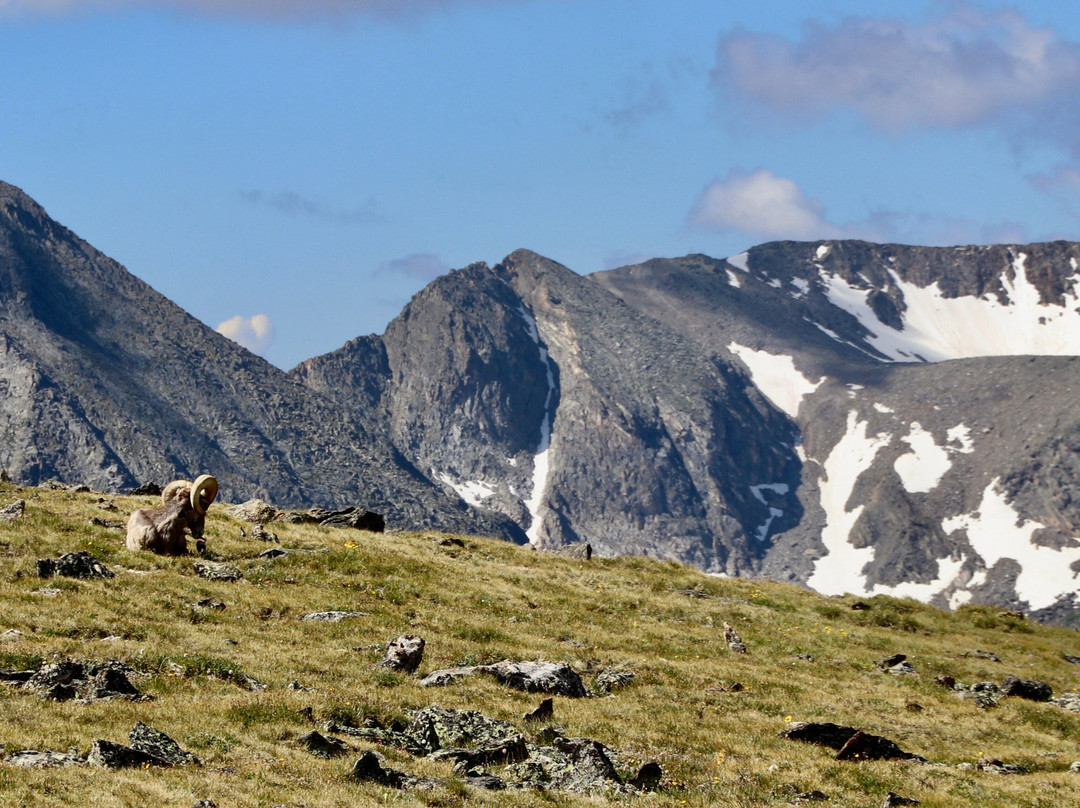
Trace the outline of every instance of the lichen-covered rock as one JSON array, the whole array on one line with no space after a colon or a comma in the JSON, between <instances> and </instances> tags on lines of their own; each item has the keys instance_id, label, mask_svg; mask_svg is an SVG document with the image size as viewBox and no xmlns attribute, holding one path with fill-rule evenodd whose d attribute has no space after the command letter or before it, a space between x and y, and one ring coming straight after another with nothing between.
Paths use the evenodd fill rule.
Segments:
<instances>
[{"instance_id":1,"label":"lichen-covered rock","mask_svg":"<svg viewBox=\"0 0 1080 808\"><path fill-rule=\"evenodd\" d=\"M81 579L110 579L114 577L114 573L103 564L85 551L62 554L58 559L39 559L36 564L38 577L44 579L56 575Z\"/></svg>"},{"instance_id":2,"label":"lichen-covered rock","mask_svg":"<svg viewBox=\"0 0 1080 808\"><path fill-rule=\"evenodd\" d=\"M15 752L3 757L3 763L12 766L26 768L46 768L61 767L73 765L84 765L87 761L85 757L80 756L72 749L65 753L48 750L24 750Z\"/></svg>"},{"instance_id":3,"label":"lichen-covered rock","mask_svg":"<svg viewBox=\"0 0 1080 808\"><path fill-rule=\"evenodd\" d=\"M311 613L304 615L301 619L305 621L334 623L349 619L366 616L366 613L361 612L341 611L326 611Z\"/></svg>"},{"instance_id":4,"label":"lichen-covered rock","mask_svg":"<svg viewBox=\"0 0 1080 808\"><path fill-rule=\"evenodd\" d=\"M608 694L615 690L625 687L631 683L635 677L634 673L626 670L606 669L597 674L594 680L594 690L599 693Z\"/></svg>"},{"instance_id":5,"label":"lichen-covered rock","mask_svg":"<svg viewBox=\"0 0 1080 808\"><path fill-rule=\"evenodd\" d=\"M567 663L538 661L534 662L514 662L507 659L497 663L477 667L478 672L492 676L504 686L527 692L537 692L576 698L586 697L587 692L580 677Z\"/></svg>"},{"instance_id":6,"label":"lichen-covered rock","mask_svg":"<svg viewBox=\"0 0 1080 808\"><path fill-rule=\"evenodd\" d=\"M23 516L25 509L25 501L20 499L0 509L0 520L7 521L15 521Z\"/></svg>"},{"instance_id":7,"label":"lichen-covered rock","mask_svg":"<svg viewBox=\"0 0 1080 808\"><path fill-rule=\"evenodd\" d=\"M217 562L201 560L194 563L194 569L197 575L208 580L229 582L241 580L244 577L242 571L234 565L222 562Z\"/></svg>"},{"instance_id":8,"label":"lichen-covered rock","mask_svg":"<svg viewBox=\"0 0 1080 808\"><path fill-rule=\"evenodd\" d=\"M152 756L163 765L174 766L190 764L199 765L199 760L192 754L182 749L177 742L165 733L138 721L129 733L128 740L131 747L139 752Z\"/></svg>"},{"instance_id":9,"label":"lichen-covered rock","mask_svg":"<svg viewBox=\"0 0 1080 808\"><path fill-rule=\"evenodd\" d=\"M425 639L415 635L407 634L396 638L388 643L383 659L379 662L378 666L401 672L412 673L416 671L422 662L425 646Z\"/></svg>"}]
</instances>

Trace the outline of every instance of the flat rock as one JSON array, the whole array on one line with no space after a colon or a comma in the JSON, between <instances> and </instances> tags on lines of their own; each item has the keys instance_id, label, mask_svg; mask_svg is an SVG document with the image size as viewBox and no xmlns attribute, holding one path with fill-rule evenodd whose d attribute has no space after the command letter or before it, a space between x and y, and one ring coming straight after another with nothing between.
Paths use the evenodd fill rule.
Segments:
<instances>
[{"instance_id":1,"label":"flat rock","mask_svg":"<svg viewBox=\"0 0 1080 808\"><path fill-rule=\"evenodd\" d=\"M274 520L279 514L279 510L259 498L253 498L243 503L225 506L223 510L229 515L240 520L258 524Z\"/></svg>"},{"instance_id":2,"label":"flat rock","mask_svg":"<svg viewBox=\"0 0 1080 808\"><path fill-rule=\"evenodd\" d=\"M580 677L567 663L538 661L534 662L514 662L507 659L492 665L478 666L477 671L493 677L502 684L513 689L529 692L536 692L575 698L585 697L587 692Z\"/></svg>"},{"instance_id":3,"label":"flat rock","mask_svg":"<svg viewBox=\"0 0 1080 808\"><path fill-rule=\"evenodd\" d=\"M340 611L326 611L306 614L301 619L307 621L336 623L344 620L349 619L367 616L367 613L360 612Z\"/></svg>"},{"instance_id":4,"label":"flat rock","mask_svg":"<svg viewBox=\"0 0 1080 808\"><path fill-rule=\"evenodd\" d=\"M234 565L222 562L217 562L201 560L195 562L193 566L197 575L208 580L229 582L241 580L244 577L242 571Z\"/></svg>"},{"instance_id":5,"label":"flat rock","mask_svg":"<svg viewBox=\"0 0 1080 808\"><path fill-rule=\"evenodd\" d=\"M906 752L889 739L863 732L857 729L826 722L799 722L779 733L782 737L828 747L838 750L836 758L842 760L875 760L879 759L902 760L922 759L920 756Z\"/></svg>"},{"instance_id":6,"label":"flat rock","mask_svg":"<svg viewBox=\"0 0 1080 808\"><path fill-rule=\"evenodd\" d=\"M87 762L86 758L79 756L73 749L65 753L48 750L24 750L12 753L3 758L3 762L11 766L27 768L49 768L76 765L83 765Z\"/></svg>"},{"instance_id":7,"label":"flat rock","mask_svg":"<svg viewBox=\"0 0 1080 808\"><path fill-rule=\"evenodd\" d=\"M604 694L608 694L615 690L625 687L632 683L635 677L634 673L630 671L614 669L605 669L595 676L593 686L595 691Z\"/></svg>"}]
</instances>

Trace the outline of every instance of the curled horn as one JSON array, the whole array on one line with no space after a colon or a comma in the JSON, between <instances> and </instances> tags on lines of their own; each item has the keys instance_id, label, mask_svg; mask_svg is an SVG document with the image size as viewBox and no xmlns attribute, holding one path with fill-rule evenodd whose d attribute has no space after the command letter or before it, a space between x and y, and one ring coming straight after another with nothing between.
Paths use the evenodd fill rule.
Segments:
<instances>
[{"instance_id":1,"label":"curled horn","mask_svg":"<svg viewBox=\"0 0 1080 808\"><path fill-rule=\"evenodd\" d=\"M170 500L173 498L178 490L185 487L189 487L193 484L187 480L175 480L167 485L162 492L162 505L168 505Z\"/></svg>"},{"instance_id":2,"label":"curled horn","mask_svg":"<svg viewBox=\"0 0 1080 808\"><path fill-rule=\"evenodd\" d=\"M218 482L213 476L204 474L198 477L195 481L191 489L190 500L192 506L200 515L205 514L206 510L216 497L218 492ZM205 508L202 504L201 497L205 492L207 500Z\"/></svg>"}]
</instances>

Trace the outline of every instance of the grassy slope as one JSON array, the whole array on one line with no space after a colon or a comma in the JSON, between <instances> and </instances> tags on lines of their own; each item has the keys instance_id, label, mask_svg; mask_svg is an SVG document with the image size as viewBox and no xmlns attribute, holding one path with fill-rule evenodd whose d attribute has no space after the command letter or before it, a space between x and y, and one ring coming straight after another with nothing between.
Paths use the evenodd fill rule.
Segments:
<instances>
[{"instance_id":1,"label":"grassy slope","mask_svg":"<svg viewBox=\"0 0 1080 808\"><path fill-rule=\"evenodd\" d=\"M1062 660L1062 653L1080 654L1080 634L998 616L996 611L975 606L951 615L911 601L875 598L869 611L851 611L851 599L821 597L792 586L708 577L684 566L638 558L569 560L492 540L466 537L464 549L439 546L433 534L370 534L308 526L272 525L284 547L308 549L271 562L254 558L266 545L240 535L243 524L213 507L207 528L211 553L244 569L242 583L212 583L194 576L191 560L127 553L119 531L89 525L91 516L119 519L150 500L116 497L120 514L98 510L98 496L0 486L0 505L26 497L26 514L16 523L0 523L0 629L23 632L0 639L0 667L23 667L54 656L124 659L142 673L135 684L155 699L147 702L54 703L0 684L4 720L0 735L4 750L88 748L95 737L126 743L127 732L138 719L166 732L202 759L203 768L113 771L85 767L31 771L0 764L0 804L7 806L184 806L211 797L219 807L291 804L320 808L363 805L594 805L609 798L523 792L483 793L456 786L433 792L400 792L347 781L353 757L324 761L307 755L294 740L312 727L300 711L310 706L319 725L329 717L392 719L429 704L472 709L517 723L540 700L481 679L441 689L421 689L418 678L374 668L385 642L402 633L420 634L429 643L421 671L508 658L566 660L585 675L613 665L637 672L635 683L610 698L556 699L555 722L570 735L594 738L622 753L616 764L628 775L644 760L658 760L666 773L660 794L618 800L677 806L785 806L796 793L820 788L835 806L878 806L889 790L919 799L924 806L1050 806L1080 804L1080 776L1066 771L1080 756L1080 717L1050 705L1009 699L987 713L933 683L946 672L965 682L1002 679L1007 673L1048 681L1056 692L1079 688L1080 669ZM778 738L789 720L836 721L888 737L934 763L838 763L829 750ZM87 549L118 574L110 581L38 580L34 560ZM1028 767L1030 774L1012 777L957 769L955 763L993 757ZM417 774L450 776L450 766L379 748L396 768ZM874 661L895 652L907 652L919 676L896 677L874 671ZM299 620L307 612L333 609L365 612L366 616L331 625ZM732 655L723 640L723 622L736 626L750 650L747 656ZM265 692L248 692L229 678L240 670L269 686ZM225 602L224 612L191 608L204 597ZM961 655L975 648L995 651L1002 663ZM63 590L53 598L32 593L45 585ZM286 689L294 679L315 692ZM677 593L701 589L707 599ZM814 663L792 657L812 653Z\"/></svg>"}]
</instances>

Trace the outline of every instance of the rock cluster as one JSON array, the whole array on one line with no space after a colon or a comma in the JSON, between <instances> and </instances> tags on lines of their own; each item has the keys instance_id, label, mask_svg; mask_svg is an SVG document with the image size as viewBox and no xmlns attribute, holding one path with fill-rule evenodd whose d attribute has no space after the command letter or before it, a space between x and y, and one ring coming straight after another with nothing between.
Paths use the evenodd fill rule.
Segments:
<instances>
[{"instance_id":1,"label":"rock cluster","mask_svg":"<svg viewBox=\"0 0 1080 808\"><path fill-rule=\"evenodd\" d=\"M115 574L103 564L85 551L62 554L58 559L39 559L36 564L38 578L46 579L55 575L83 579L96 579L113 578Z\"/></svg>"},{"instance_id":2,"label":"rock cluster","mask_svg":"<svg viewBox=\"0 0 1080 808\"><path fill-rule=\"evenodd\" d=\"M47 699L57 701L81 700L88 701L117 698L132 700L145 700L151 697L142 695L128 678L136 672L130 666L117 660L84 660L63 659L58 661L44 664L36 671L0 671L0 680L18 685Z\"/></svg>"},{"instance_id":3,"label":"rock cluster","mask_svg":"<svg viewBox=\"0 0 1080 808\"><path fill-rule=\"evenodd\" d=\"M578 698L585 697L587 692L579 675L567 663L542 661L528 662L519 662L504 660L490 665L471 666L439 670L431 673L421 681L421 686L428 687L449 685L461 678L479 674L491 676L503 685L517 690Z\"/></svg>"},{"instance_id":4,"label":"rock cluster","mask_svg":"<svg viewBox=\"0 0 1080 808\"><path fill-rule=\"evenodd\" d=\"M455 770L468 784L491 790L500 790L510 787L589 793L600 791L638 791L656 788L662 775L659 764L647 763L630 782L624 782L612 763L610 750L601 743L585 738L567 738L551 727L541 731L532 743L510 723L488 717L476 711L430 707L414 712L408 726L401 729L374 726L358 728L329 723L325 730L404 749L416 756L453 761ZM429 788L444 782L438 779L416 777L385 767L374 753L366 752L356 761L351 776L358 781L371 781L397 788ZM499 777L484 769L493 765L504 766Z\"/></svg>"}]
</instances>

